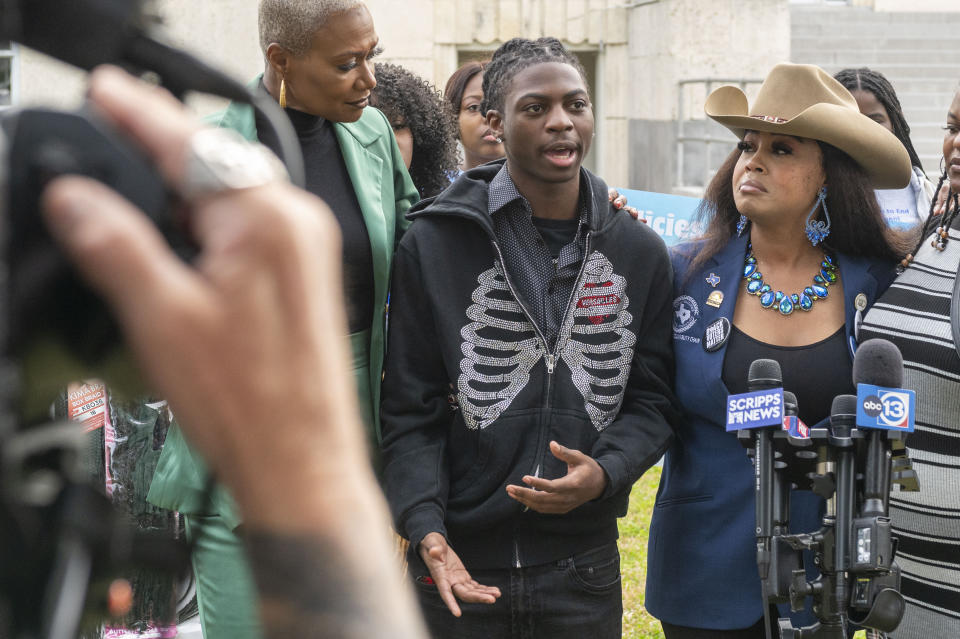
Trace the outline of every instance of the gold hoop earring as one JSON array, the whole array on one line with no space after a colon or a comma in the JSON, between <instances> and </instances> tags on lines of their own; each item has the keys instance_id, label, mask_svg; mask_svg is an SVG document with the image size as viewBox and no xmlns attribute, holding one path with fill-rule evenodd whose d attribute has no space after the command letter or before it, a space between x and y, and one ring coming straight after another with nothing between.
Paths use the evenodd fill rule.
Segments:
<instances>
[{"instance_id":1,"label":"gold hoop earring","mask_svg":"<svg viewBox=\"0 0 960 639\"><path fill-rule=\"evenodd\" d=\"M286 88L285 79L282 78L281 81L279 97L279 106L282 108L286 108Z\"/></svg>"}]
</instances>

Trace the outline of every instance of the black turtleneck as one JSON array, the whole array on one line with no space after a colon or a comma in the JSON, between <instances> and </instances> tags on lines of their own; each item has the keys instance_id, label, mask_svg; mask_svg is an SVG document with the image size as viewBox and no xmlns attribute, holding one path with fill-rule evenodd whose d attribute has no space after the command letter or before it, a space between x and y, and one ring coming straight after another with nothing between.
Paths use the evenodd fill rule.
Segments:
<instances>
[{"instance_id":1,"label":"black turtleneck","mask_svg":"<svg viewBox=\"0 0 960 639\"><path fill-rule=\"evenodd\" d=\"M332 210L342 231L344 288L350 334L369 329L372 323L374 294L374 282L371 246L364 219L331 122L323 118L287 107L285 111L296 130L303 153L306 173L306 189L321 198ZM271 129L257 114L256 121L259 141L277 153L279 144Z\"/></svg>"}]
</instances>

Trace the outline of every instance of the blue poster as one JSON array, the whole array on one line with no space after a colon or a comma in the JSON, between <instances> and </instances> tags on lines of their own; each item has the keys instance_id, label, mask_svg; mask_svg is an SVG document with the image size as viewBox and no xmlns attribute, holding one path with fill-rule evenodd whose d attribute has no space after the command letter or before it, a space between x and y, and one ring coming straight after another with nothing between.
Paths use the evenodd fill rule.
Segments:
<instances>
[{"instance_id":1,"label":"blue poster","mask_svg":"<svg viewBox=\"0 0 960 639\"><path fill-rule=\"evenodd\" d=\"M627 189L617 190L628 199L628 205L635 207L640 213L641 218L647 220L647 224L663 239L668 247L701 234L701 230L694 222L696 210L702 200L698 198Z\"/></svg>"}]
</instances>

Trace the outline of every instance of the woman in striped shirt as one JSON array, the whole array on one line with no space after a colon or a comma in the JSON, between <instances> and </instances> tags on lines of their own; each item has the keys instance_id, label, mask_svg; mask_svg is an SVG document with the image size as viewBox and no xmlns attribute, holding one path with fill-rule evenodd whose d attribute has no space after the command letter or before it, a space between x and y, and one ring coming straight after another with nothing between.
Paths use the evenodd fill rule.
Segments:
<instances>
[{"instance_id":1,"label":"woman in striped shirt","mask_svg":"<svg viewBox=\"0 0 960 639\"><path fill-rule=\"evenodd\" d=\"M916 250L902 262L903 272L866 315L858 337L861 341L878 336L893 341L903 354L905 372L904 386L917 392L916 429L907 442L913 464L920 481L920 492L893 492L890 501L890 513L899 543L897 561L902 570L902 592L908 603L906 614L893 638L904 639L960 636L960 418L960 280L957 276L960 263L960 155L960 92L956 93L947 115L943 148L945 167L937 189L945 183L949 184L948 207L942 217L931 215Z\"/></svg>"}]
</instances>

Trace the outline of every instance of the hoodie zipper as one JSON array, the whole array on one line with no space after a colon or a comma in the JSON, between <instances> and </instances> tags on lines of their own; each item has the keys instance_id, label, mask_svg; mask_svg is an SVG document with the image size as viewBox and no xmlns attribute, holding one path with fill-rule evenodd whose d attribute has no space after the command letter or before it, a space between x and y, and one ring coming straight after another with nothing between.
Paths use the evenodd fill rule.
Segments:
<instances>
[{"instance_id":1,"label":"hoodie zipper","mask_svg":"<svg viewBox=\"0 0 960 639\"><path fill-rule=\"evenodd\" d=\"M566 325L574 300L581 285L590 253L591 237L592 232L588 231L585 238L583 259L572 289L559 326L561 331ZM551 402L554 378L553 374L555 369L557 355L569 337L560 332L557 337L553 354L546 350L547 382L544 404L544 409L549 408ZM546 441L546 429L542 419L538 440L537 456L535 461L537 474L543 465L544 461Z\"/></svg>"},{"instance_id":2,"label":"hoodie zipper","mask_svg":"<svg viewBox=\"0 0 960 639\"><path fill-rule=\"evenodd\" d=\"M514 286L510 278L501 249L495 238L490 240L497 254L504 272L504 278L508 288L534 329L544 349L547 374L547 380L542 407L545 409L550 408L557 354L564 343L564 335L559 335L552 353L545 336ZM561 331L566 324L575 297L580 287L587 264L590 248L592 232L588 231L585 238L585 248L581 266L568 299L560 325ZM543 463L546 430L545 425L547 411L544 409L538 428L538 440L537 455L535 459L535 472L538 477ZM525 507L524 512L530 509Z\"/></svg>"}]
</instances>

